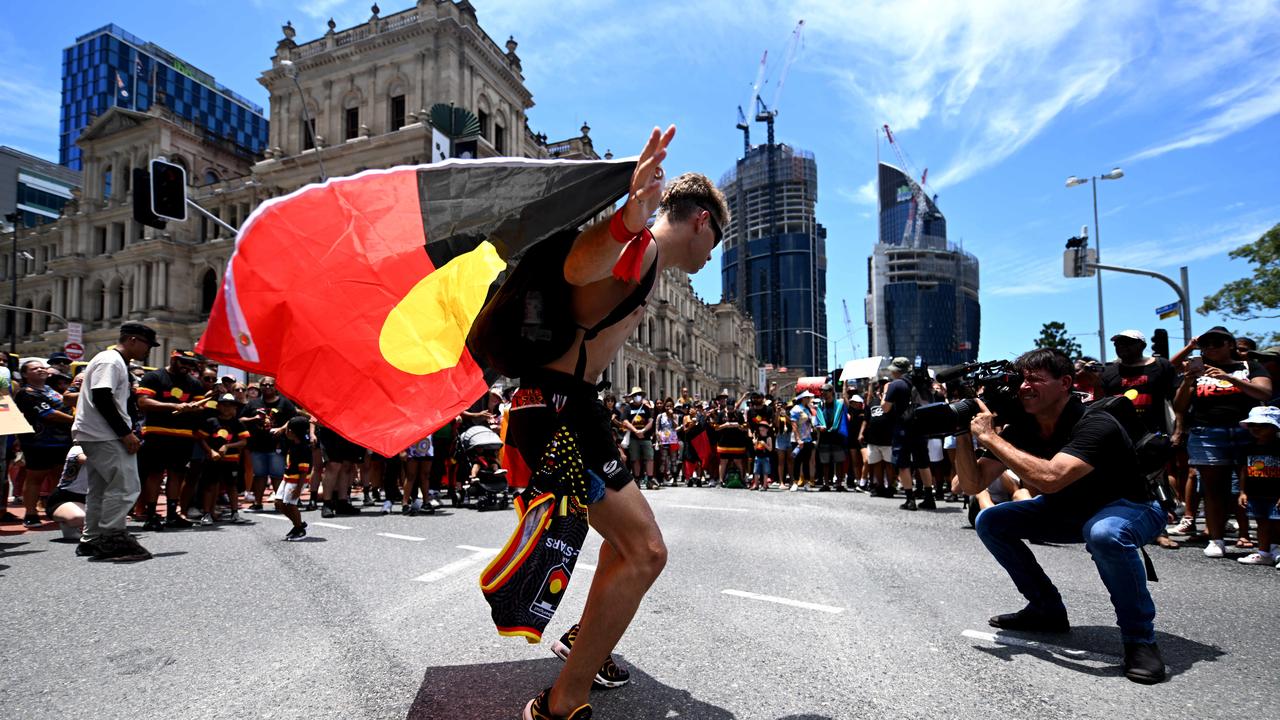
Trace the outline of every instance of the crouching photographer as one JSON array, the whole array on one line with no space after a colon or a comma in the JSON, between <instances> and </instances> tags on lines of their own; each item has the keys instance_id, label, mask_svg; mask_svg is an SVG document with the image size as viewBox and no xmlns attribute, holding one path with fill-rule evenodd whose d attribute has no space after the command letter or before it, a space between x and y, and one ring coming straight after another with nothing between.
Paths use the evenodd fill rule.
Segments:
<instances>
[{"instance_id":1,"label":"crouching photographer","mask_svg":"<svg viewBox=\"0 0 1280 720\"><path fill-rule=\"evenodd\" d=\"M1063 599L1024 541L1060 543L1084 542L1111 597L1124 645L1124 674L1133 682L1152 683L1163 681L1167 673L1154 637L1154 602L1148 590L1146 567L1140 548L1153 541L1163 528L1164 514L1150 497L1133 443L1119 421L1107 411L1088 411L1072 392L1074 367L1070 359L1058 350L1038 349L1022 354L1012 368L1023 377L1016 394L1025 413L1013 415L998 433L995 416L981 403L968 428L990 455L979 459L970 442L957 442L956 466L965 493L976 494L1008 468L1038 494L1034 499L997 505L981 511L976 520L977 534L1029 603L1020 611L990 618L993 627L1026 632L1067 633L1070 627Z\"/></svg>"}]
</instances>

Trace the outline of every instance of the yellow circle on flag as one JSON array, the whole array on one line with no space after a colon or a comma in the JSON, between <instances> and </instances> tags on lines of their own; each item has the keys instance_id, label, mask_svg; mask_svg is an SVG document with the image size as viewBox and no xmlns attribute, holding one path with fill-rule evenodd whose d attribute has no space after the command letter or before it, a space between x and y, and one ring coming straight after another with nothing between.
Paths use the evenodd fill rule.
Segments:
<instances>
[{"instance_id":1,"label":"yellow circle on flag","mask_svg":"<svg viewBox=\"0 0 1280 720\"><path fill-rule=\"evenodd\" d=\"M563 584L559 578L556 578L551 581L549 585L549 589L552 594L559 594L563 588Z\"/></svg>"},{"instance_id":2,"label":"yellow circle on flag","mask_svg":"<svg viewBox=\"0 0 1280 720\"><path fill-rule=\"evenodd\" d=\"M492 244L486 241L469 252L457 257L420 280L390 312L384 321L379 336L379 350L388 363L404 372L416 375L426 375L457 366L465 347L466 337L487 296L489 286L505 265Z\"/></svg>"},{"instance_id":3,"label":"yellow circle on flag","mask_svg":"<svg viewBox=\"0 0 1280 720\"><path fill-rule=\"evenodd\" d=\"M1125 397L1132 401L1136 401L1139 394L1136 389L1128 389L1124 394Z\"/></svg>"}]
</instances>

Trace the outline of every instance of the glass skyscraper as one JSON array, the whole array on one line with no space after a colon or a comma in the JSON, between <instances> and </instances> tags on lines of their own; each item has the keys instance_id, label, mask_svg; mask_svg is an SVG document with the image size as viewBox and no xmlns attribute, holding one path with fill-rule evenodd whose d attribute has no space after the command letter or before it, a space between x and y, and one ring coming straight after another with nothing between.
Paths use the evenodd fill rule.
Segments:
<instances>
[{"instance_id":1,"label":"glass skyscraper","mask_svg":"<svg viewBox=\"0 0 1280 720\"><path fill-rule=\"evenodd\" d=\"M871 354L889 357L901 356L931 365L950 366L977 360L979 349L980 321L978 259L947 241L946 221L932 198L926 197L913 180L897 168L881 162L878 169L879 197L879 238L868 261L868 292L865 308ZM916 192L923 201L923 207L912 208Z\"/></svg>"},{"instance_id":2,"label":"glass skyscraper","mask_svg":"<svg viewBox=\"0 0 1280 720\"><path fill-rule=\"evenodd\" d=\"M756 356L760 362L822 374L828 370L826 300L826 229L816 221L817 183L816 161L811 153L783 144L754 146L719 183L733 216L725 232L722 259L723 298L751 316L756 324ZM768 163L770 150L774 153L774 186L769 185Z\"/></svg>"},{"instance_id":3,"label":"glass skyscraper","mask_svg":"<svg viewBox=\"0 0 1280 720\"><path fill-rule=\"evenodd\" d=\"M246 157L257 157L268 144L268 121L262 108L216 82L213 77L156 45L142 40L115 25L111 24L81 36L63 52L62 97L60 124L59 164L81 170L80 150L75 143L81 132L94 118L114 106L144 112L156 104L166 106L175 114L192 122L204 132L206 140L224 142Z\"/></svg>"}]
</instances>

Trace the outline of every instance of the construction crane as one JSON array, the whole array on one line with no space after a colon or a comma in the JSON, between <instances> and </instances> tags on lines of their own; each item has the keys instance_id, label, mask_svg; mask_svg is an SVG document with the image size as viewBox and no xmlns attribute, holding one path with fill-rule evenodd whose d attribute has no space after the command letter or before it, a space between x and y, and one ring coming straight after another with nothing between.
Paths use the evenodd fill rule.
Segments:
<instances>
[{"instance_id":1,"label":"construction crane","mask_svg":"<svg viewBox=\"0 0 1280 720\"><path fill-rule=\"evenodd\" d=\"M902 170L907 176L911 186L912 196L907 223L904 229L903 240L904 245L917 245L923 232L923 217L928 207L923 188L927 180L927 167L922 174L918 185L911 180L915 174L914 166L910 162L905 152L895 138L889 126L885 124L883 128L890 147L894 150Z\"/></svg>"},{"instance_id":2,"label":"construction crane","mask_svg":"<svg viewBox=\"0 0 1280 720\"><path fill-rule=\"evenodd\" d=\"M844 319L847 335L851 343L851 357L857 358L856 349L856 343L852 321L846 299L842 298L842 302Z\"/></svg>"},{"instance_id":3,"label":"construction crane","mask_svg":"<svg viewBox=\"0 0 1280 720\"><path fill-rule=\"evenodd\" d=\"M753 84L751 95L746 107L748 111L755 112L756 105L759 98L759 91L765 74L768 51L766 50L763 54L759 65L757 75ZM744 132L744 158L750 153L750 126L742 106L738 106L738 120L736 127Z\"/></svg>"}]
</instances>

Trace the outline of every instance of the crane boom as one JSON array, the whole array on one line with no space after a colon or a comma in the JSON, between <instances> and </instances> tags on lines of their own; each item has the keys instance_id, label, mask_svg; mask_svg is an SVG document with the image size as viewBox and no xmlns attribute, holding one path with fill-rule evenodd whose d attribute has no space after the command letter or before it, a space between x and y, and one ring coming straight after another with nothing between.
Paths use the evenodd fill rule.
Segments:
<instances>
[{"instance_id":1,"label":"crane boom","mask_svg":"<svg viewBox=\"0 0 1280 720\"><path fill-rule=\"evenodd\" d=\"M927 201L924 195L923 185L927 178L927 168L921 178L920 183L915 183L913 179L915 172L913 167L888 125L883 126L886 137L911 185L912 198L907 221L903 234L903 243L907 245L917 245L923 232L923 219L924 213L927 208Z\"/></svg>"}]
</instances>

